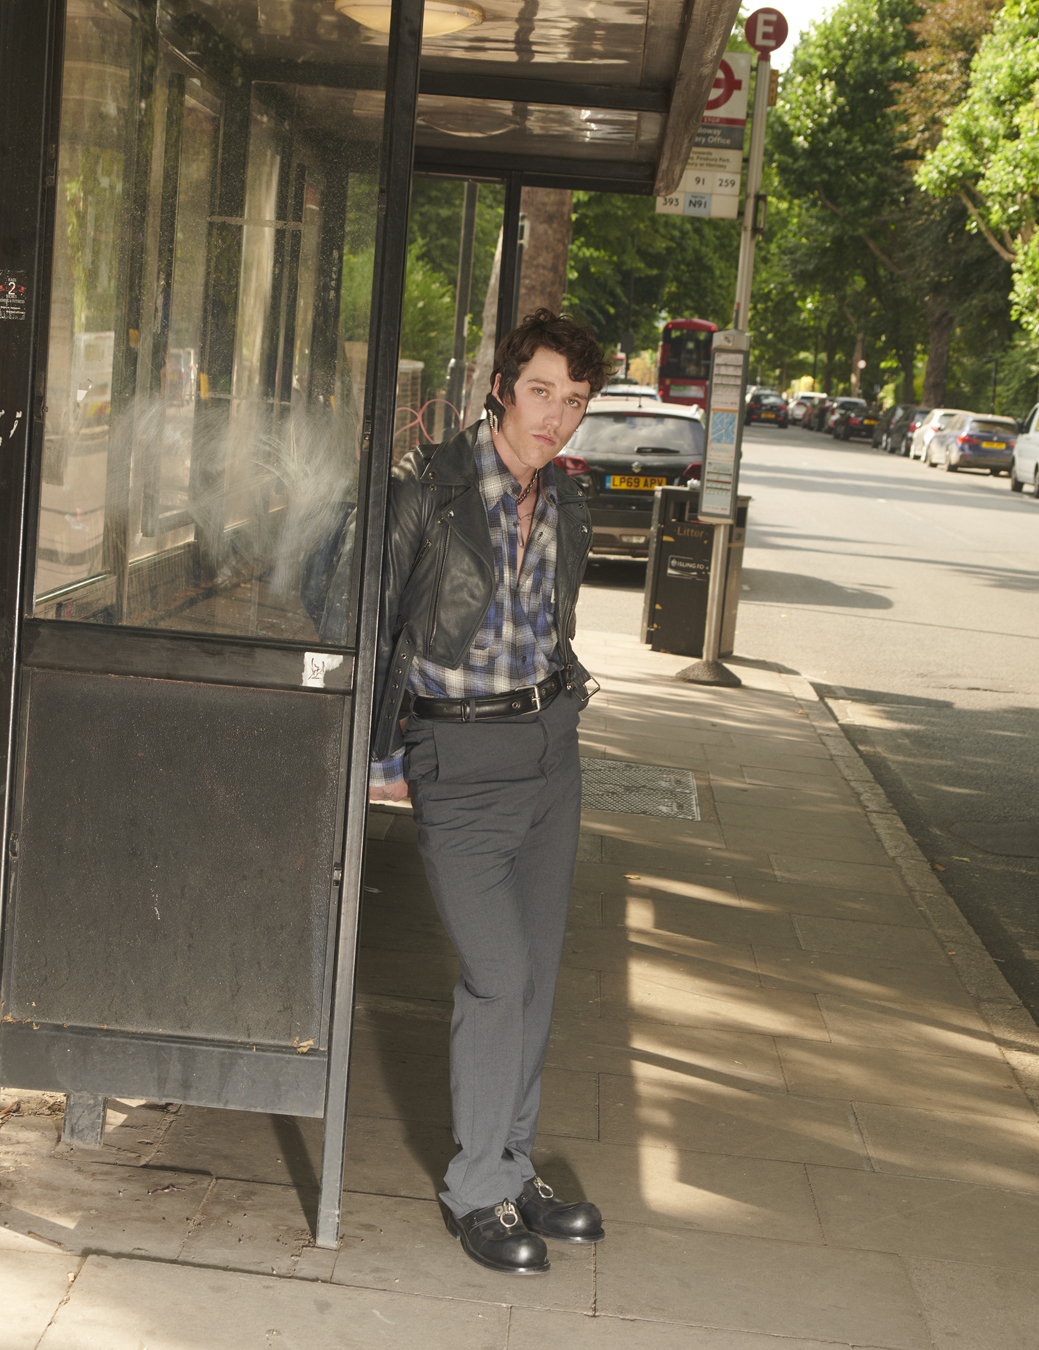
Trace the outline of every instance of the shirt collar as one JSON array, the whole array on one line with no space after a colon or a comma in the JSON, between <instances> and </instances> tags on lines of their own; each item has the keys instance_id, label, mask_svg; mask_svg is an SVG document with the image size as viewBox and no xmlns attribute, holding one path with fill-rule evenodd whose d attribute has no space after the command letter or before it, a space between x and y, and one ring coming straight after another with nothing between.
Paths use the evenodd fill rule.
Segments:
<instances>
[{"instance_id":1,"label":"shirt collar","mask_svg":"<svg viewBox=\"0 0 1039 1350\"><path fill-rule=\"evenodd\" d=\"M516 481L501 460L493 444L489 423L485 419L480 422L474 451L478 473L481 493L486 510L490 511L497 507L503 495L517 496L519 491ZM551 461L540 472L541 493L555 506L556 496L554 465Z\"/></svg>"}]
</instances>

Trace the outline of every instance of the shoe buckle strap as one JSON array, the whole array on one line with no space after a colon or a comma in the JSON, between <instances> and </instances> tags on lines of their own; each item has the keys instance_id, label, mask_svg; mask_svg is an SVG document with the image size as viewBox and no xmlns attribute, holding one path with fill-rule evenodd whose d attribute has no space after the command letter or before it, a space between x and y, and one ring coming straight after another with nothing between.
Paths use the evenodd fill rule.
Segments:
<instances>
[{"instance_id":1,"label":"shoe buckle strap","mask_svg":"<svg viewBox=\"0 0 1039 1350\"><path fill-rule=\"evenodd\" d=\"M503 1226L510 1228L517 1225L519 1221L519 1215L514 1205L511 1201L506 1200L501 1204L495 1207L495 1214L500 1220Z\"/></svg>"},{"instance_id":2,"label":"shoe buckle strap","mask_svg":"<svg viewBox=\"0 0 1039 1350\"><path fill-rule=\"evenodd\" d=\"M533 1177L533 1183L536 1189L542 1198L547 1200L554 1197L554 1190L538 1176Z\"/></svg>"}]
</instances>

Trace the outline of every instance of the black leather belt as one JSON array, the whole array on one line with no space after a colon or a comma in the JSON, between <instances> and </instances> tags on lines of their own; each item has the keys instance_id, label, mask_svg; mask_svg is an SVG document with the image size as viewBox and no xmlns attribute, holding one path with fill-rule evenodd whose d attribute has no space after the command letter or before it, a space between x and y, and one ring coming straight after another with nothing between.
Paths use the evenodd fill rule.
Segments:
<instances>
[{"instance_id":1,"label":"black leather belt","mask_svg":"<svg viewBox=\"0 0 1039 1350\"><path fill-rule=\"evenodd\" d=\"M412 711L422 719L449 719L466 722L494 718L512 717L539 711L550 703L568 684L565 672L556 671L538 684L517 689L504 694L466 699L443 699L415 696L412 700Z\"/></svg>"}]
</instances>

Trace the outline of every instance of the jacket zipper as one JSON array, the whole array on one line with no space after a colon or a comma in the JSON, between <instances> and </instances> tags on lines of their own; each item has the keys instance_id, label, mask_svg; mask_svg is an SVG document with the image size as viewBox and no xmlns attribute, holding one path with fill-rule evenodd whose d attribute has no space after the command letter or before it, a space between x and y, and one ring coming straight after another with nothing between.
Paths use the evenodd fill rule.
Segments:
<instances>
[{"instance_id":1,"label":"jacket zipper","mask_svg":"<svg viewBox=\"0 0 1039 1350\"><path fill-rule=\"evenodd\" d=\"M564 617L564 622L558 626L558 634L564 646L564 653L568 660L572 657L572 652L570 631L571 621L576 607L575 603L571 603ZM586 542L583 550L579 542L571 554L571 561L575 575L580 569L581 563L590 551L591 543L591 526L585 538Z\"/></svg>"},{"instance_id":2,"label":"jacket zipper","mask_svg":"<svg viewBox=\"0 0 1039 1350\"><path fill-rule=\"evenodd\" d=\"M434 594L432 623L428 643L429 650L435 638L437 627L440 593L452 527L448 526L447 533L444 539L443 551Z\"/></svg>"}]
</instances>

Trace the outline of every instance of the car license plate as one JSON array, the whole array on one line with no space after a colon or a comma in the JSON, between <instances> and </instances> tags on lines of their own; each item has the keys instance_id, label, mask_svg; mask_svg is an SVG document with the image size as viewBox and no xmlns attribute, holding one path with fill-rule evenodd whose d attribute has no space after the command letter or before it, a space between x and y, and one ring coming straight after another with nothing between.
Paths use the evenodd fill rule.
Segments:
<instances>
[{"instance_id":1,"label":"car license plate","mask_svg":"<svg viewBox=\"0 0 1039 1350\"><path fill-rule=\"evenodd\" d=\"M650 477L631 475L615 475L606 476L606 487L610 490L652 490L658 486L665 486L667 481L665 477Z\"/></svg>"},{"instance_id":2,"label":"car license plate","mask_svg":"<svg viewBox=\"0 0 1039 1350\"><path fill-rule=\"evenodd\" d=\"M761 414L762 419L775 419L776 413L766 412Z\"/></svg>"},{"instance_id":3,"label":"car license plate","mask_svg":"<svg viewBox=\"0 0 1039 1350\"><path fill-rule=\"evenodd\" d=\"M863 426L876 426L876 420L874 419L863 419Z\"/></svg>"},{"instance_id":4,"label":"car license plate","mask_svg":"<svg viewBox=\"0 0 1039 1350\"><path fill-rule=\"evenodd\" d=\"M982 442L982 448L989 449L1005 450L1007 448L1004 443L996 442Z\"/></svg>"}]
</instances>

